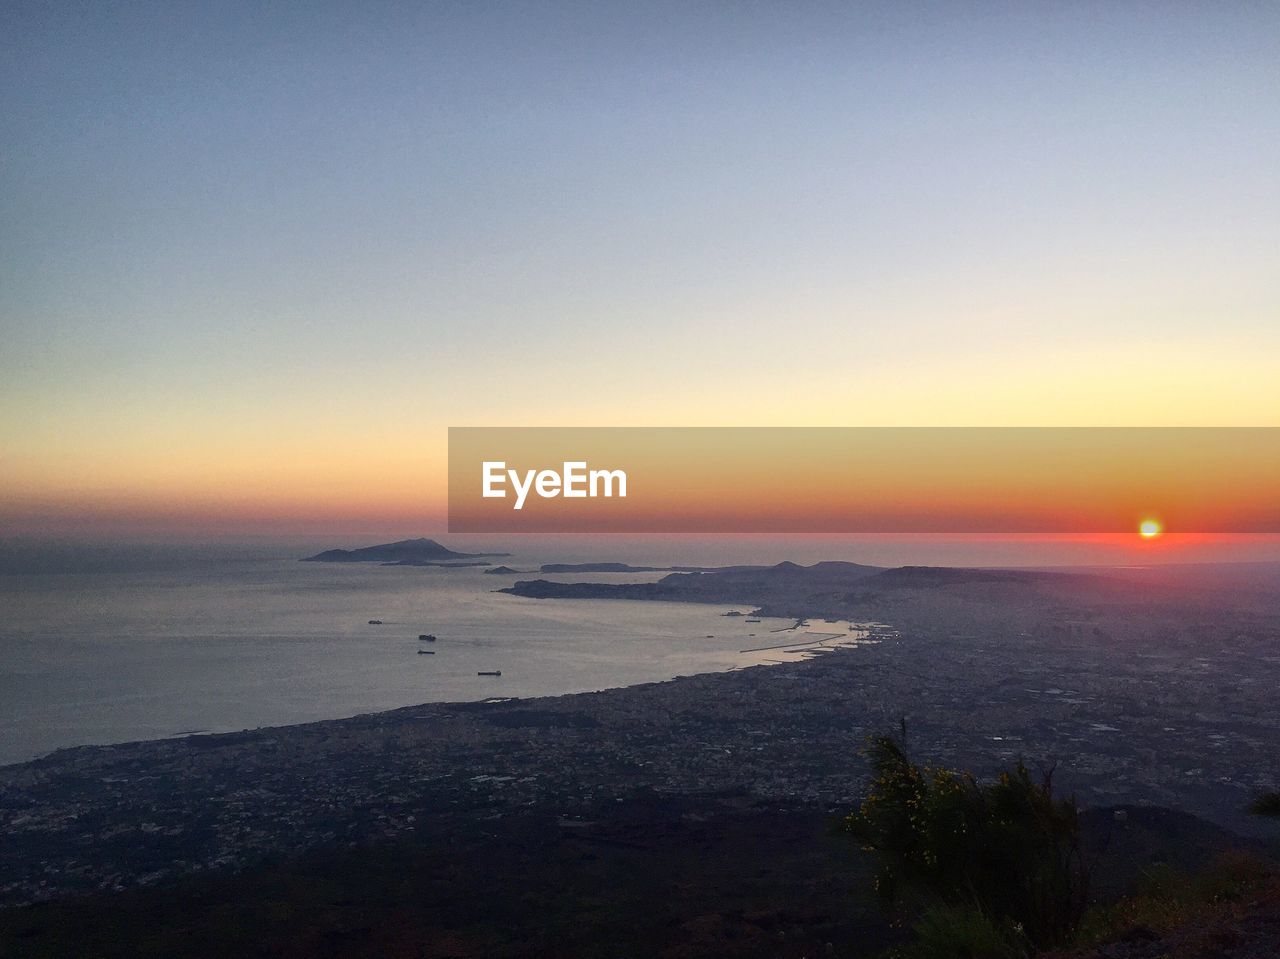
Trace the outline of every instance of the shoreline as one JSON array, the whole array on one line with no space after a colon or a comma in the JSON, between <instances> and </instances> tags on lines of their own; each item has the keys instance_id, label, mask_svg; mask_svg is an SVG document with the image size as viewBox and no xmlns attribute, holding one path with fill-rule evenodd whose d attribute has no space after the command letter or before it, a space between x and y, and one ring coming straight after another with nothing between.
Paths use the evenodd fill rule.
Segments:
<instances>
[{"instance_id":1,"label":"shoreline","mask_svg":"<svg viewBox=\"0 0 1280 959\"><path fill-rule=\"evenodd\" d=\"M572 697L603 695L618 691L662 685L702 677L723 675L758 668L773 668L806 662L808 656L791 660L758 659L752 662L654 680L537 696L491 696L479 699L427 701L331 718L296 723L218 730L190 730L157 737L108 743L87 743L61 747L28 759L0 765L0 784L7 773L19 768L52 762L62 757L88 752L143 748L181 741L271 734L331 725L388 718L400 713L411 713L433 708L454 709L559 700ZM880 642L887 636L882 632L872 633L866 638L850 637L849 633L821 632L808 641L737 650L737 655L784 650L830 653ZM837 638L849 638L852 645L823 645ZM867 623L859 626L893 630L887 623ZM798 624L766 632L791 632ZM770 619L785 619L790 617L766 616Z\"/></svg>"},{"instance_id":2,"label":"shoreline","mask_svg":"<svg viewBox=\"0 0 1280 959\"><path fill-rule=\"evenodd\" d=\"M732 795L752 809L851 809L868 773L860 751L869 735L908 726L908 746L919 759L988 775L1016 760L1058 769L1057 785L1089 806L1154 805L1190 812L1231 830L1260 829L1243 811L1259 783L1280 781L1280 729L1271 722L1271 690L1280 686L1280 617L1270 604L1176 591L1134 593L1130 583L1106 578L925 569L892 571L873 590L847 580L839 563L752 571L753 583L706 573L691 581L702 602L742 607L822 628L821 619L892 625L892 638L771 664L552 696L427 703L315 722L129 743L71 747L0 769L0 820L13 854L0 867L0 904L17 904L81 892L151 884L189 874L244 869L271 857L474 829L487 818L534 810L566 820L643 796Z\"/></svg>"},{"instance_id":3,"label":"shoreline","mask_svg":"<svg viewBox=\"0 0 1280 959\"><path fill-rule=\"evenodd\" d=\"M1086 805L1149 804L1184 810L1236 831L1251 825L1243 812L1257 780L1280 778L1280 733L1269 721L1270 690L1280 681L1280 661L1260 655L1280 637L1275 621L1247 612L1219 614L1219 629L1242 638L1230 655L1208 657L1200 623L1154 612L1135 623L1130 609L1074 626L1081 611L1032 603L1019 607L963 595L913 600L900 617L868 616L870 622L899 622L899 638L771 666L701 674L595 692L488 702L426 704L306 724L106 746L74 747L0 770L0 820L14 853L0 870L0 903L13 904L95 890L147 885L191 873L242 869L274 856L474 828L484 818L539 809L566 819L636 796L732 794L752 808L836 810L851 807L864 787L866 768L859 752L867 736L908 722L910 748L921 758L987 775L1022 755L1031 765L1057 763L1061 788L1076 792ZM1220 748L1226 731L1233 733L1232 749Z\"/></svg>"},{"instance_id":4,"label":"shoreline","mask_svg":"<svg viewBox=\"0 0 1280 959\"><path fill-rule=\"evenodd\" d=\"M102 743L81 743L55 748L28 758L0 764L0 779L11 769L53 759L63 754L92 750L137 747L203 737L235 736L358 720L428 707L462 707L488 703L532 701L570 696L590 695L643 686L671 682L695 676L724 674L760 666L786 665L785 661L756 659L752 661L691 673L674 675L663 679L624 683L542 695L520 696L488 696L477 699L427 700L389 708L372 710L327 718L251 727L178 731L167 735ZM820 646L824 642L849 633L821 633L809 642L733 650L733 654L739 656L787 648L804 651L803 647L836 648ZM768 619L784 619L788 617L770 617ZM789 631L793 627L771 632ZM886 624L866 624L880 626Z\"/></svg>"},{"instance_id":5,"label":"shoreline","mask_svg":"<svg viewBox=\"0 0 1280 959\"><path fill-rule=\"evenodd\" d=\"M741 665L748 632L758 629L702 606L660 604L622 612L607 604L561 605L558 609L490 591L495 578L470 570L431 572L278 561L190 573L131 575L67 585L49 576L28 587L10 583L0 671L10 676L11 694L0 708L0 764L13 765L48 756L59 749L165 739L196 729L230 732L335 719L430 702L476 701L496 695L534 696L601 689ZM438 633L437 655L415 657L421 633ZM479 678L482 670L503 670L502 678Z\"/></svg>"}]
</instances>

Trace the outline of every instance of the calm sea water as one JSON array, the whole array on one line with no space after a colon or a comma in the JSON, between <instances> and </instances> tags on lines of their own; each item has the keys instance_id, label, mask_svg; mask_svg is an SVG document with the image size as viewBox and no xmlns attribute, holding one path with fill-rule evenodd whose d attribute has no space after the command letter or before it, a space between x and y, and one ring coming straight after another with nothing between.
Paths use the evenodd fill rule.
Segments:
<instances>
[{"instance_id":1,"label":"calm sea water","mask_svg":"<svg viewBox=\"0 0 1280 959\"><path fill-rule=\"evenodd\" d=\"M57 748L330 719L418 703L579 692L793 658L799 650L740 651L807 637L793 633L771 636L769 631L789 624L776 621L753 624L721 615L727 608L665 603L529 600L492 592L522 576L490 575L477 570L299 563L297 558L330 546L365 546L376 537L252 547L110 546L0 542L0 763L25 760ZM630 540L578 538L447 544L459 549L518 548L516 557L494 560L521 569L536 569L542 562L625 561L639 565L848 560L890 565L927 562L966 565L1101 561L1119 557L1081 552L1071 543L1056 554L1014 543L849 541L840 538L675 540L655 537ZM549 576L554 579L635 582L663 574ZM436 633L435 655L417 655L419 633ZM849 636L848 623L812 629ZM479 677L480 670L501 670L501 677Z\"/></svg>"},{"instance_id":2,"label":"calm sea water","mask_svg":"<svg viewBox=\"0 0 1280 959\"><path fill-rule=\"evenodd\" d=\"M721 615L727 608L668 603L530 600L492 592L520 577L485 574L477 569L394 568L360 564L329 565L263 558L170 563L134 571L15 574L0 577L0 762L17 762L69 745L117 742L335 718L424 702L554 694L599 689L755 664L781 654L739 652L781 640L768 634L786 622L749 623ZM660 574L557 578L635 581ZM430 648L416 641L420 632L440 637ZM477 677L479 670L501 670L501 677ZM435 649L435 655L417 655L419 647Z\"/></svg>"}]
</instances>

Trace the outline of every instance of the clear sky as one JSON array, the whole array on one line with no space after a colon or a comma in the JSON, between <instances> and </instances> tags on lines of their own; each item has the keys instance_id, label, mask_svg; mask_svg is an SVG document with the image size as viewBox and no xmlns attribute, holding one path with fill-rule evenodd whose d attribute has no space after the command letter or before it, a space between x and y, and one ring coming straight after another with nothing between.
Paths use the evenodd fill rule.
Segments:
<instances>
[{"instance_id":1,"label":"clear sky","mask_svg":"<svg viewBox=\"0 0 1280 959\"><path fill-rule=\"evenodd\" d=\"M11 531L441 528L447 425L1280 425L1280 4L436 3L6 3L0 6L0 527Z\"/></svg>"}]
</instances>

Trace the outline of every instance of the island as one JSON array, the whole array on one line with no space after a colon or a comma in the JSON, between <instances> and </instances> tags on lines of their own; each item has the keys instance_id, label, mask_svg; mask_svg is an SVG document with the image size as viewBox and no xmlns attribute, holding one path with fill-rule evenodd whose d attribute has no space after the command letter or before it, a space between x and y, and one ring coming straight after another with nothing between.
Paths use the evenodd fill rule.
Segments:
<instances>
[{"instance_id":1,"label":"island","mask_svg":"<svg viewBox=\"0 0 1280 959\"><path fill-rule=\"evenodd\" d=\"M383 565L459 565L450 561L480 559L487 557L503 557L511 554L499 552L467 553L451 550L435 540L427 538L418 538L354 549L331 549L303 559L304 562L349 563L379 563Z\"/></svg>"},{"instance_id":2,"label":"island","mask_svg":"<svg viewBox=\"0 0 1280 959\"><path fill-rule=\"evenodd\" d=\"M411 560L407 559L394 562L381 563L382 566L405 567L425 567L460 568L490 567L490 563L486 561L476 561L446 562L426 560Z\"/></svg>"}]
</instances>

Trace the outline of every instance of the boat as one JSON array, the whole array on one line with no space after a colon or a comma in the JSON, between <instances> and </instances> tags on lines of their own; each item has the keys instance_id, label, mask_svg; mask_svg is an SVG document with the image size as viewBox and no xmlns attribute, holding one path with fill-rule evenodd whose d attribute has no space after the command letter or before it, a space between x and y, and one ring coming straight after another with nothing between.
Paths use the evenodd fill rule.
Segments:
<instances>
[{"instance_id":1,"label":"boat","mask_svg":"<svg viewBox=\"0 0 1280 959\"><path fill-rule=\"evenodd\" d=\"M419 634L418 640L422 642L435 642L438 638L433 634Z\"/></svg>"},{"instance_id":2,"label":"boat","mask_svg":"<svg viewBox=\"0 0 1280 959\"><path fill-rule=\"evenodd\" d=\"M372 619L368 621L368 625L383 625L383 621L378 619Z\"/></svg>"},{"instance_id":3,"label":"boat","mask_svg":"<svg viewBox=\"0 0 1280 959\"><path fill-rule=\"evenodd\" d=\"M749 624L756 623L760 623L761 621L760 619L750 618L744 621Z\"/></svg>"},{"instance_id":4,"label":"boat","mask_svg":"<svg viewBox=\"0 0 1280 959\"><path fill-rule=\"evenodd\" d=\"M436 654L434 650L428 650L421 649L417 650L417 655L432 655Z\"/></svg>"},{"instance_id":5,"label":"boat","mask_svg":"<svg viewBox=\"0 0 1280 959\"><path fill-rule=\"evenodd\" d=\"M478 671L477 674L479 676L501 676L502 674L500 670L496 670L494 671Z\"/></svg>"}]
</instances>

